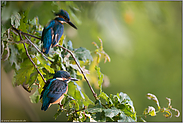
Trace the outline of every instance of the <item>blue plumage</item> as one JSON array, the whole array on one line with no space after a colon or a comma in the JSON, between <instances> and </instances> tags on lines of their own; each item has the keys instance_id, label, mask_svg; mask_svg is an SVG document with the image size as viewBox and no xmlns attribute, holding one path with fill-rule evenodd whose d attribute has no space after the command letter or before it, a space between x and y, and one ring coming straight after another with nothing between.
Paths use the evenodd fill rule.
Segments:
<instances>
[{"instance_id":1,"label":"blue plumage","mask_svg":"<svg viewBox=\"0 0 183 123\"><path fill-rule=\"evenodd\" d=\"M63 21L63 19L61 18L55 18L55 19L51 21L47 27L45 27L42 33L42 37L41 39L43 42L43 46L42 50L44 54L45 53L47 54L49 52L50 46L53 47L58 43L63 33L64 29L64 28L63 24L58 21Z\"/></svg>"},{"instance_id":2,"label":"blue plumage","mask_svg":"<svg viewBox=\"0 0 183 123\"><path fill-rule=\"evenodd\" d=\"M56 45L59 41L63 33L64 29L63 23L67 23L76 29L78 28L71 22L70 23L70 18L68 13L65 11L61 9L59 13L55 13L56 16L59 16L54 19L55 20L50 21L49 25L43 29L42 35L41 39L43 43L42 52L47 54L49 52L50 46L52 47L56 46Z\"/></svg>"},{"instance_id":3,"label":"blue plumage","mask_svg":"<svg viewBox=\"0 0 183 123\"><path fill-rule=\"evenodd\" d=\"M77 79L71 78L69 73L65 71L59 71L57 72L56 72L53 78L48 80L43 88L43 91L42 91L40 99L42 98L42 105L41 110L42 110L46 111L51 104L60 104L60 103L64 96L63 95L67 93L68 89L68 85L67 82L71 80L76 81L77 81Z\"/></svg>"},{"instance_id":4,"label":"blue plumage","mask_svg":"<svg viewBox=\"0 0 183 123\"><path fill-rule=\"evenodd\" d=\"M66 82L55 79L51 79L46 83L48 83L44 88L44 89L41 94L41 98L43 98L43 103L41 109L42 110L46 111L50 104L55 102L57 100L65 93L67 93L67 88L68 86Z\"/></svg>"}]
</instances>

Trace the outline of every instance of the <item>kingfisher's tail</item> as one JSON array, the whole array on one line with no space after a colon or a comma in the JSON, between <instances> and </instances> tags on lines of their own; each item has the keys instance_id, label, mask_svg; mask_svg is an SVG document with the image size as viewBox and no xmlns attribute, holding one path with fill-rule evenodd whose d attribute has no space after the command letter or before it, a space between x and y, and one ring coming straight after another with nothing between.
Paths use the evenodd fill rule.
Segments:
<instances>
[{"instance_id":1,"label":"kingfisher's tail","mask_svg":"<svg viewBox=\"0 0 183 123\"><path fill-rule=\"evenodd\" d=\"M50 47L46 48L42 48L42 52L46 54L48 54Z\"/></svg>"},{"instance_id":2,"label":"kingfisher's tail","mask_svg":"<svg viewBox=\"0 0 183 123\"><path fill-rule=\"evenodd\" d=\"M41 110L44 110L45 111L49 108L50 104L50 99L45 99L43 100L42 101L42 105Z\"/></svg>"},{"instance_id":3,"label":"kingfisher's tail","mask_svg":"<svg viewBox=\"0 0 183 123\"><path fill-rule=\"evenodd\" d=\"M45 105L43 104L41 108L41 110L42 110L46 111L48 108L50 104Z\"/></svg>"}]
</instances>

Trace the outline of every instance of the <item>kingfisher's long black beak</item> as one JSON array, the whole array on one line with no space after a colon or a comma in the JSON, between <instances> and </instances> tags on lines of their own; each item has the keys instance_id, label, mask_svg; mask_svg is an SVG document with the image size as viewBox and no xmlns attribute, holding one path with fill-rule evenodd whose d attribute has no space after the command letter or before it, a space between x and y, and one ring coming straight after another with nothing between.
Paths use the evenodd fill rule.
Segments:
<instances>
[{"instance_id":1,"label":"kingfisher's long black beak","mask_svg":"<svg viewBox=\"0 0 183 123\"><path fill-rule=\"evenodd\" d=\"M70 78L71 81L78 81L78 79L74 78Z\"/></svg>"},{"instance_id":2,"label":"kingfisher's long black beak","mask_svg":"<svg viewBox=\"0 0 183 123\"><path fill-rule=\"evenodd\" d=\"M59 13L54 13L55 16L59 16Z\"/></svg>"},{"instance_id":3,"label":"kingfisher's long black beak","mask_svg":"<svg viewBox=\"0 0 183 123\"><path fill-rule=\"evenodd\" d=\"M74 28L77 29L77 28L72 22L68 21L65 22L67 23Z\"/></svg>"}]
</instances>

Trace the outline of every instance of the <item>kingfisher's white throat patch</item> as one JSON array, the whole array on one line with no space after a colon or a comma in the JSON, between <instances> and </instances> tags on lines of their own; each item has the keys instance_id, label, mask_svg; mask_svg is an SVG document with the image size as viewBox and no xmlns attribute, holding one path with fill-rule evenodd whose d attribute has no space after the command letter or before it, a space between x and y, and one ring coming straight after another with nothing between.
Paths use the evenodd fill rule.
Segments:
<instances>
[{"instance_id":1,"label":"kingfisher's white throat patch","mask_svg":"<svg viewBox=\"0 0 183 123\"><path fill-rule=\"evenodd\" d=\"M66 84L67 83L71 82L70 81L70 79L62 78L56 78L57 80L61 80L62 81L67 80Z\"/></svg>"},{"instance_id":2,"label":"kingfisher's white throat patch","mask_svg":"<svg viewBox=\"0 0 183 123\"><path fill-rule=\"evenodd\" d=\"M65 79L61 78L57 78L55 79L63 81Z\"/></svg>"},{"instance_id":3,"label":"kingfisher's white throat patch","mask_svg":"<svg viewBox=\"0 0 183 123\"><path fill-rule=\"evenodd\" d=\"M64 21L58 21L63 24L63 23L67 23Z\"/></svg>"}]
</instances>

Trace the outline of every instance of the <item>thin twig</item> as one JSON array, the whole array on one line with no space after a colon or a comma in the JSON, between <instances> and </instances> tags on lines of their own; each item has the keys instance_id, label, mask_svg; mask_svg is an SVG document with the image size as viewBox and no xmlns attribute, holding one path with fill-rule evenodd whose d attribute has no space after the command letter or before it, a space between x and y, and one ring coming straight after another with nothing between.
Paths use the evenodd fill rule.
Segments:
<instances>
[{"instance_id":1,"label":"thin twig","mask_svg":"<svg viewBox=\"0 0 183 123\"><path fill-rule=\"evenodd\" d=\"M26 88L23 82L22 86L26 91L30 93L32 91L29 91L27 87ZM20 41L23 41L23 39L19 31L17 29L17 32L20 38ZM23 43L25 46L24 42Z\"/></svg>"},{"instance_id":2,"label":"thin twig","mask_svg":"<svg viewBox=\"0 0 183 123\"><path fill-rule=\"evenodd\" d=\"M9 47L8 48L8 44L7 42L6 46L5 50L4 48L3 49L2 47L3 51L1 54L1 60L5 61L9 58L10 54ZM2 58L4 51L4 50L8 51L7 52L7 54ZM2 46L4 47L4 43L2 41Z\"/></svg>"},{"instance_id":3,"label":"thin twig","mask_svg":"<svg viewBox=\"0 0 183 123\"><path fill-rule=\"evenodd\" d=\"M30 40L26 35L30 36L39 40L41 40L41 38L28 34L16 29L17 28L12 27L12 29L16 31L17 33L20 32L28 41L36 50L48 60L52 63L54 62L51 60L42 53ZM14 31L13 32L16 34Z\"/></svg>"},{"instance_id":4,"label":"thin twig","mask_svg":"<svg viewBox=\"0 0 183 123\"><path fill-rule=\"evenodd\" d=\"M28 40L30 44L34 46L39 53L40 53L48 60L52 63L54 62L51 60L42 53L30 40L25 34L24 37Z\"/></svg>"},{"instance_id":5,"label":"thin twig","mask_svg":"<svg viewBox=\"0 0 183 123\"><path fill-rule=\"evenodd\" d=\"M65 50L70 53L74 60L75 60L76 64L80 70L84 77L84 78L86 81L89 87L92 92L92 93L96 100L98 100L97 95L94 91L89 82L84 73L82 69L78 63L73 53L71 53L73 52L64 47L59 45L56 45L59 47ZM20 30L21 34L29 36L35 38L39 40L41 40L41 38L28 34L21 31ZM16 29L17 28L12 27L12 29L16 30L14 31L20 31ZM30 41L29 41L29 42L33 43Z\"/></svg>"},{"instance_id":6,"label":"thin twig","mask_svg":"<svg viewBox=\"0 0 183 123\"><path fill-rule=\"evenodd\" d=\"M26 53L26 54L33 65L35 67L37 71L40 75L45 83L46 83L46 81L43 76L40 72L35 64L32 60L30 56L26 47L25 43L23 43ZM21 35L21 32L19 31L17 31L20 37L21 42L23 39ZM22 86L27 92L28 89L24 86L24 83ZM28 92L29 92L30 91L28 91Z\"/></svg>"},{"instance_id":7,"label":"thin twig","mask_svg":"<svg viewBox=\"0 0 183 123\"><path fill-rule=\"evenodd\" d=\"M18 36L17 31L14 30L17 29L12 27L12 29L10 30L12 30L14 34Z\"/></svg>"},{"instance_id":8,"label":"thin twig","mask_svg":"<svg viewBox=\"0 0 183 123\"><path fill-rule=\"evenodd\" d=\"M81 111L85 111L86 110L86 106L84 106L84 108L77 110L74 111L73 114Z\"/></svg>"},{"instance_id":9,"label":"thin twig","mask_svg":"<svg viewBox=\"0 0 183 123\"><path fill-rule=\"evenodd\" d=\"M15 44L24 43L28 43L27 40L28 42L27 38L26 40L18 41L6 41L9 43Z\"/></svg>"},{"instance_id":10,"label":"thin twig","mask_svg":"<svg viewBox=\"0 0 183 123\"><path fill-rule=\"evenodd\" d=\"M45 83L46 83L46 81L43 76L40 72L35 64L32 60L30 56L26 47L25 43L23 43L24 47L26 51L26 55L27 55L29 59L32 63L36 69L37 71L40 75Z\"/></svg>"},{"instance_id":11,"label":"thin twig","mask_svg":"<svg viewBox=\"0 0 183 123\"><path fill-rule=\"evenodd\" d=\"M25 35L35 38L39 40L41 40L41 38L37 37L27 33L21 31L17 29L12 26L11 28L17 32L18 33L19 32L23 35Z\"/></svg>"},{"instance_id":12,"label":"thin twig","mask_svg":"<svg viewBox=\"0 0 183 123\"><path fill-rule=\"evenodd\" d=\"M60 45L56 45L59 47L65 50L70 53L76 63L76 64L80 70L84 77L89 87L92 92L94 97L95 97L96 100L98 100L97 95L94 91L89 82L84 73L82 69L78 63L73 53L71 53L73 52L64 47Z\"/></svg>"},{"instance_id":13,"label":"thin twig","mask_svg":"<svg viewBox=\"0 0 183 123\"><path fill-rule=\"evenodd\" d=\"M22 86L27 92L31 93L31 92L27 87L26 88L24 83L23 82Z\"/></svg>"}]
</instances>

